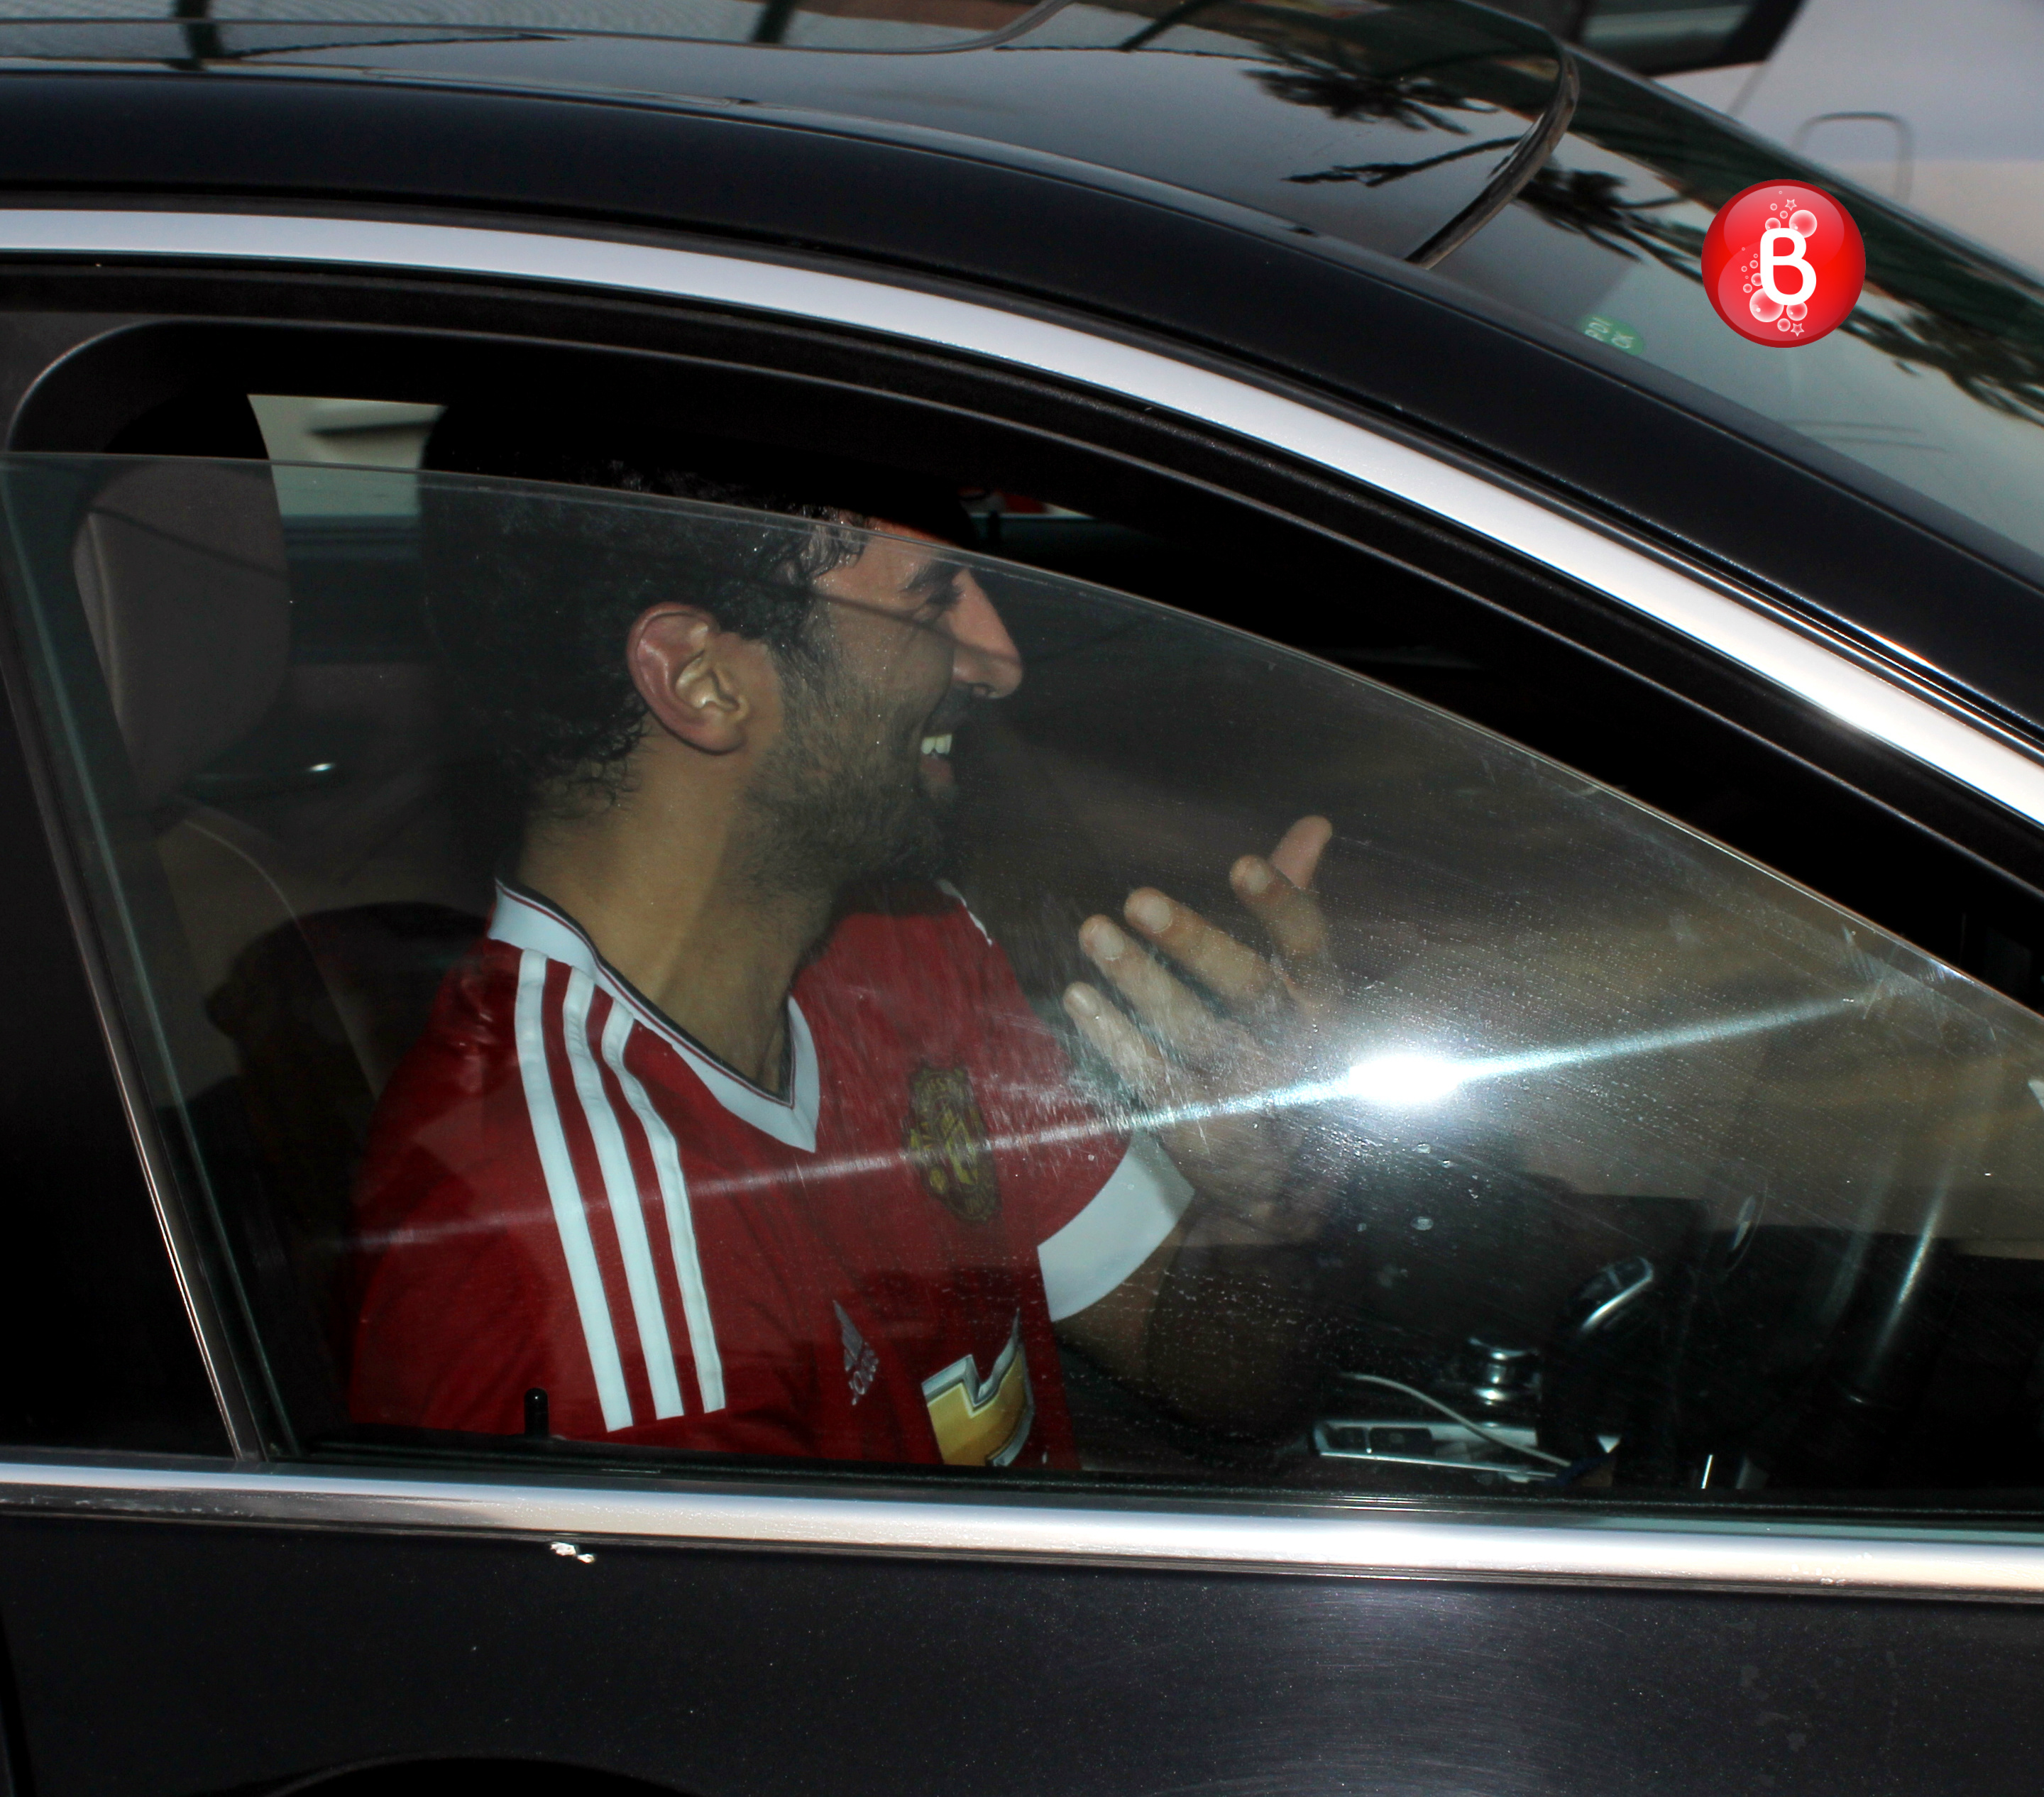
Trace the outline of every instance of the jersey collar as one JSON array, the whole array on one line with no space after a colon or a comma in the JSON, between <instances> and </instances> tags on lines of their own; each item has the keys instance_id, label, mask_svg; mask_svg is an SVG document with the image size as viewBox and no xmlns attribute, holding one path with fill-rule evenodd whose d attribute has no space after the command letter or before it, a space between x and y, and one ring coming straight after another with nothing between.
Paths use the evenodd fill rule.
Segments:
<instances>
[{"instance_id":1,"label":"jersey collar","mask_svg":"<svg viewBox=\"0 0 2044 1797\"><path fill-rule=\"evenodd\" d=\"M585 973L682 1058L709 1092L727 1112L786 1146L813 1154L820 1102L820 1071L813 1038L799 1006L791 996L786 1000L790 1058L790 1091L786 1099L777 1096L732 1072L683 1033L603 960L586 933L563 912L533 893L498 883L488 938L559 961Z\"/></svg>"}]
</instances>

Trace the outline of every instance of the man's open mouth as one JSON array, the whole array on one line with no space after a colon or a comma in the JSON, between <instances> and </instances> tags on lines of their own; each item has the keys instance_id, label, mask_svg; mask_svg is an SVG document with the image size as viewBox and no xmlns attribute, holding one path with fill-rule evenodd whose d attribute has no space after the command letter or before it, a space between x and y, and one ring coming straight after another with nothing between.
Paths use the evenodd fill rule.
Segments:
<instances>
[{"instance_id":1,"label":"man's open mouth","mask_svg":"<svg viewBox=\"0 0 2044 1797\"><path fill-rule=\"evenodd\" d=\"M941 735L926 735L922 739L920 751L924 756L947 757L951 754L953 741L953 733L947 732Z\"/></svg>"}]
</instances>

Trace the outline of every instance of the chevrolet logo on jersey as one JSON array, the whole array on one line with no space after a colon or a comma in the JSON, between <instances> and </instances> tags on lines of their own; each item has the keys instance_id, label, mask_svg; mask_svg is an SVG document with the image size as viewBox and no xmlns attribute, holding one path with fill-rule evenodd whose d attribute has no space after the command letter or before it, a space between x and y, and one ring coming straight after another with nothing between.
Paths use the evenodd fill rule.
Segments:
<instances>
[{"instance_id":1,"label":"chevrolet logo on jersey","mask_svg":"<svg viewBox=\"0 0 2044 1797\"><path fill-rule=\"evenodd\" d=\"M974 1223L989 1223L999 1214L1000 1198L995 1164L969 1073L963 1068L939 1069L924 1065L914 1074L910 1088L911 1115L904 1129L904 1147L931 1194L962 1220Z\"/></svg>"},{"instance_id":2,"label":"chevrolet logo on jersey","mask_svg":"<svg viewBox=\"0 0 2044 1797\"><path fill-rule=\"evenodd\" d=\"M922 1388L943 1461L951 1465L1009 1465L1021 1451L1034 1420L1034 1404L1018 1315L1009 1340L983 1380L971 1355L962 1357L924 1381Z\"/></svg>"}]
</instances>

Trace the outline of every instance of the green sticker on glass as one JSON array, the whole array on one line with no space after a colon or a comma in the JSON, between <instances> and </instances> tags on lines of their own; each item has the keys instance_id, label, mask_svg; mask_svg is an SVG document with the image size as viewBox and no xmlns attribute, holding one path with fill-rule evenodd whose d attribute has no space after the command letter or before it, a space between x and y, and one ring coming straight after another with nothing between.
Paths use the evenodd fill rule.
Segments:
<instances>
[{"instance_id":1,"label":"green sticker on glass","mask_svg":"<svg viewBox=\"0 0 2044 1797\"><path fill-rule=\"evenodd\" d=\"M1579 328L1584 335L1629 354L1642 353L1642 336L1635 327L1622 321L1599 314L1590 314L1581 321Z\"/></svg>"}]
</instances>

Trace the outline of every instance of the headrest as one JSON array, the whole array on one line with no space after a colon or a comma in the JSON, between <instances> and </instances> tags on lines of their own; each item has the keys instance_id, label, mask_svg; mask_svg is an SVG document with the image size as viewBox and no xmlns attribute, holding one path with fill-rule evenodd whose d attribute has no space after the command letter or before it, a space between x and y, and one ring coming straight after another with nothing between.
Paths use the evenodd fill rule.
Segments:
<instances>
[{"instance_id":1,"label":"headrest","mask_svg":"<svg viewBox=\"0 0 2044 1797\"><path fill-rule=\"evenodd\" d=\"M246 734L275 704L288 668L290 595L282 525L267 465L228 466L194 460L163 459L117 474L94 499L74 542L73 566L117 719L131 758L141 804L153 807Z\"/></svg>"}]
</instances>

